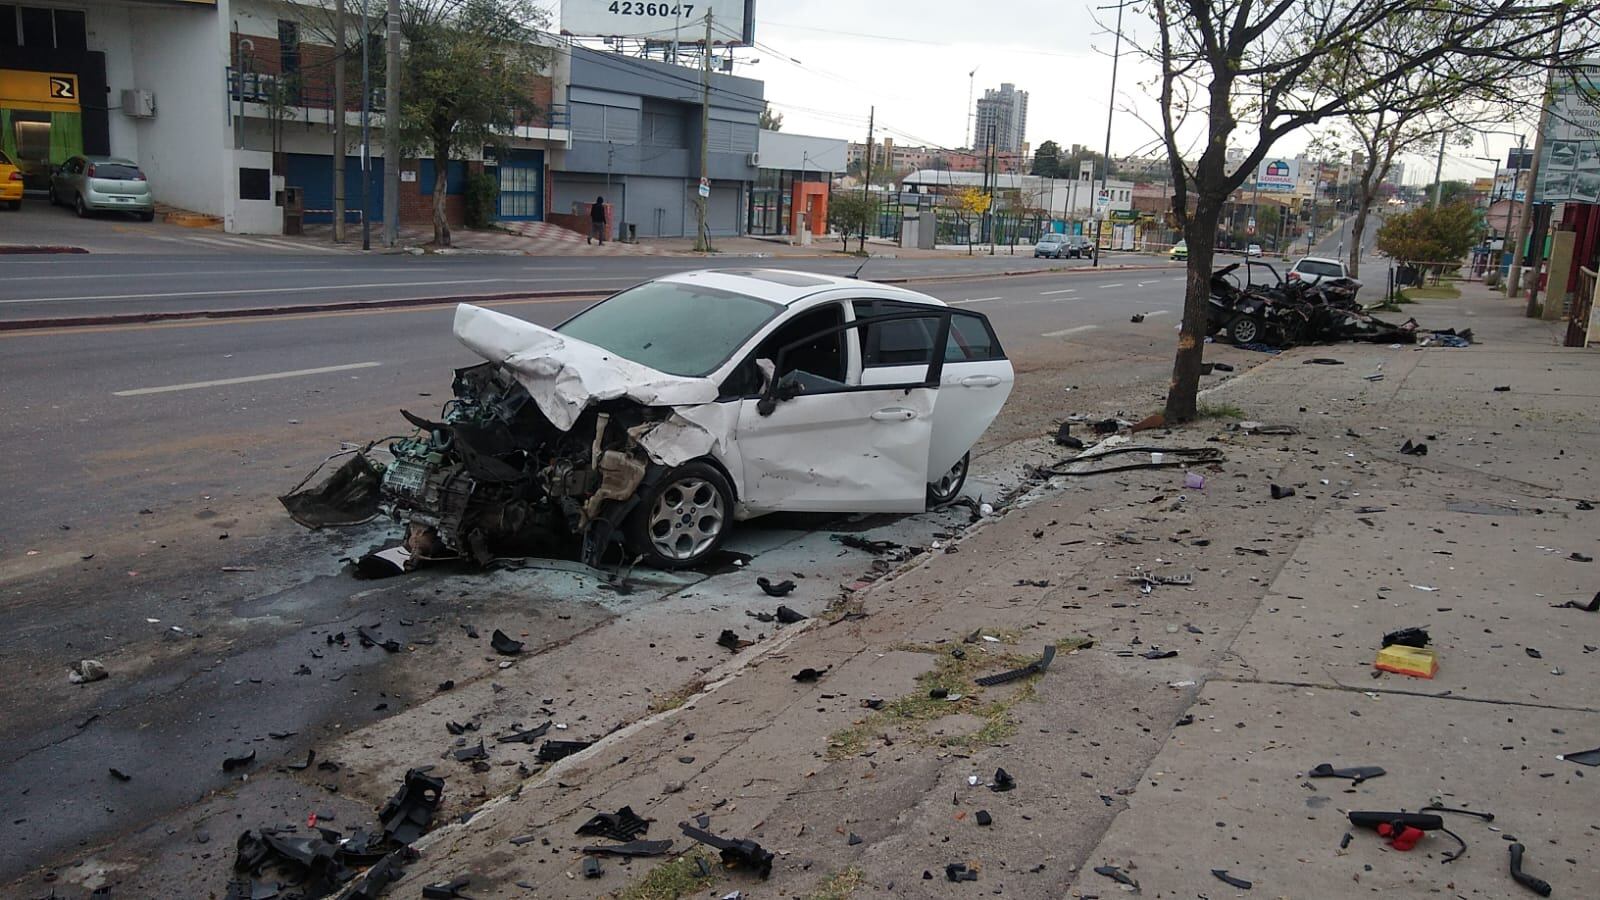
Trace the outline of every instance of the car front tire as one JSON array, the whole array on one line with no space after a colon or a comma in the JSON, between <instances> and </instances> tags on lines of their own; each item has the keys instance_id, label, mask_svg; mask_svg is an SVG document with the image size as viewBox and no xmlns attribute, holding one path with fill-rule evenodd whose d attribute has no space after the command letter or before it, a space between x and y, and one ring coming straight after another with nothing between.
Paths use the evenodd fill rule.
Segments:
<instances>
[{"instance_id":1,"label":"car front tire","mask_svg":"<svg viewBox=\"0 0 1600 900\"><path fill-rule=\"evenodd\" d=\"M1260 342L1263 334L1263 330L1260 323L1252 317L1241 315L1234 318L1230 323L1228 327L1230 337L1235 344L1251 344Z\"/></svg>"},{"instance_id":2,"label":"car front tire","mask_svg":"<svg viewBox=\"0 0 1600 900\"><path fill-rule=\"evenodd\" d=\"M966 480L970 465L970 450L946 473L938 481L929 483L927 487L926 500L929 509L934 509L949 503L959 496Z\"/></svg>"},{"instance_id":3,"label":"car front tire","mask_svg":"<svg viewBox=\"0 0 1600 900\"><path fill-rule=\"evenodd\" d=\"M717 468L703 461L693 461L672 469L646 490L625 526L629 550L654 568L667 569L687 568L699 564L720 547L733 522L733 493L727 480Z\"/></svg>"},{"instance_id":4,"label":"car front tire","mask_svg":"<svg viewBox=\"0 0 1600 900\"><path fill-rule=\"evenodd\" d=\"M74 206L75 214L80 218L87 218L89 211L84 202L82 195L80 194L75 197Z\"/></svg>"}]
</instances>

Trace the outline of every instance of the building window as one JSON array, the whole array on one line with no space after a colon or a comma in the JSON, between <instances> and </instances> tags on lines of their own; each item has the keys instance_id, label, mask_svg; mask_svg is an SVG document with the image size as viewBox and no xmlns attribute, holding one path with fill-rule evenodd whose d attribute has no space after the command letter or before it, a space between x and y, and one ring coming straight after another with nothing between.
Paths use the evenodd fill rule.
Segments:
<instances>
[{"instance_id":1,"label":"building window","mask_svg":"<svg viewBox=\"0 0 1600 900\"><path fill-rule=\"evenodd\" d=\"M86 51L86 35L85 12L78 10L57 9L54 13L55 47L61 50Z\"/></svg>"},{"instance_id":2,"label":"building window","mask_svg":"<svg viewBox=\"0 0 1600 900\"><path fill-rule=\"evenodd\" d=\"M28 47L47 48L54 48L54 37L53 10L33 7L20 7L20 18L21 44Z\"/></svg>"},{"instance_id":3,"label":"building window","mask_svg":"<svg viewBox=\"0 0 1600 900\"><path fill-rule=\"evenodd\" d=\"M280 74L288 80L300 72L300 45L298 23L279 19L278 28L280 63Z\"/></svg>"},{"instance_id":4,"label":"building window","mask_svg":"<svg viewBox=\"0 0 1600 900\"><path fill-rule=\"evenodd\" d=\"M17 14L17 7L13 5L0 4L0 47L16 46L19 41Z\"/></svg>"}]
</instances>

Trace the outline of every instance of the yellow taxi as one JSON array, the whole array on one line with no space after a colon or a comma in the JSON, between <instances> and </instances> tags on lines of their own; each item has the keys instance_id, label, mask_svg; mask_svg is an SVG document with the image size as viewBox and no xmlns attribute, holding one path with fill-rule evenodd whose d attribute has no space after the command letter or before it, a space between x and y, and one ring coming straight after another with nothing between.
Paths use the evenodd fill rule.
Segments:
<instances>
[{"instance_id":1,"label":"yellow taxi","mask_svg":"<svg viewBox=\"0 0 1600 900\"><path fill-rule=\"evenodd\" d=\"M24 186L22 173L3 152L0 152L0 203L12 210L20 209L23 195Z\"/></svg>"}]
</instances>

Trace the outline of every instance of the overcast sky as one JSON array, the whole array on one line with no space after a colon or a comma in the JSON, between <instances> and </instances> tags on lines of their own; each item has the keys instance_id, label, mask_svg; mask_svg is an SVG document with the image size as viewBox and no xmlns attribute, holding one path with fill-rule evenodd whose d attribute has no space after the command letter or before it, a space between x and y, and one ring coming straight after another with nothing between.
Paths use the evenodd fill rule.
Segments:
<instances>
[{"instance_id":1,"label":"overcast sky","mask_svg":"<svg viewBox=\"0 0 1600 900\"><path fill-rule=\"evenodd\" d=\"M1032 147L1053 139L1065 149L1078 142L1099 151L1105 144L1116 9L1096 9L1096 3L1010 0L756 0L756 47L736 52L741 64L735 73L765 81L765 97L784 118L784 131L866 140L869 110L876 106L876 135L893 137L897 143L954 148L968 146L972 97L1008 81L1030 94L1026 139ZM1148 21L1130 12L1124 20L1111 141L1113 155L1160 155L1154 67L1136 53L1128 53L1129 42L1147 42L1155 30ZM1515 137L1492 136L1446 151L1445 178L1489 177L1494 166L1473 157L1495 155L1503 160ZM1406 159L1408 183L1432 181L1435 157ZM1289 156L1303 149L1311 135L1292 135L1272 150ZM540 0L555 11L559 23L559 0Z\"/></svg>"}]
</instances>

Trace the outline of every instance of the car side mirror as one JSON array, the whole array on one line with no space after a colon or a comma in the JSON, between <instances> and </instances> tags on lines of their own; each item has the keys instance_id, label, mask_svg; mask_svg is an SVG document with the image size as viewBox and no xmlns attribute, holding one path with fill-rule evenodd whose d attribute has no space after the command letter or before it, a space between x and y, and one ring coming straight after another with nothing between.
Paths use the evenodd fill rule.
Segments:
<instances>
[{"instance_id":1,"label":"car side mirror","mask_svg":"<svg viewBox=\"0 0 1600 900\"><path fill-rule=\"evenodd\" d=\"M763 417L770 416L779 402L790 400L803 393L803 386L795 374L791 372L773 383L769 378L757 406L757 413Z\"/></svg>"}]
</instances>

